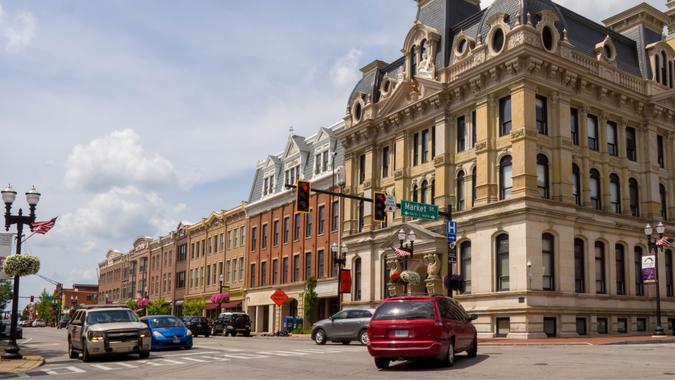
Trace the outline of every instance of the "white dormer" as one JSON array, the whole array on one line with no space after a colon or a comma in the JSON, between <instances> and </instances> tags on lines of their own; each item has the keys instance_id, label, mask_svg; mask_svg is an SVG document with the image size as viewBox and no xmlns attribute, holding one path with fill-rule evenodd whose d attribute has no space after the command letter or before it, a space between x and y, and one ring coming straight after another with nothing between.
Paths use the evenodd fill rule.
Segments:
<instances>
[{"instance_id":1,"label":"white dormer","mask_svg":"<svg viewBox=\"0 0 675 380\"><path fill-rule=\"evenodd\" d=\"M319 175L328 171L332 170L332 157L335 144L335 138L332 132L326 128L321 128L314 141L314 147L313 154L314 160L313 171L313 175Z\"/></svg>"},{"instance_id":2,"label":"white dormer","mask_svg":"<svg viewBox=\"0 0 675 380\"><path fill-rule=\"evenodd\" d=\"M291 129L291 133L288 139L288 141L282 157L284 174L284 184L295 184L297 180L302 179L302 172L301 168L305 166L309 150L304 138L300 136L293 135Z\"/></svg>"},{"instance_id":3,"label":"white dormer","mask_svg":"<svg viewBox=\"0 0 675 380\"><path fill-rule=\"evenodd\" d=\"M271 195L276 192L276 186L278 179L278 174L281 168L281 162L278 158L273 156L269 156L265 161L263 165L261 170L263 177L263 184L262 193L263 197Z\"/></svg>"}]
</instances>

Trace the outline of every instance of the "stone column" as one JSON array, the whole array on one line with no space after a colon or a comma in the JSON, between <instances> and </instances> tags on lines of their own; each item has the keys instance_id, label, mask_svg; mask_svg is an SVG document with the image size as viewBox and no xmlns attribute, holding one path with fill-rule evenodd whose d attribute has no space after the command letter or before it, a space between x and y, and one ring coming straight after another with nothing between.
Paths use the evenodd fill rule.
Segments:
<instances>
[{"instance_id":1,"label":"stone column","mask_svg":"<svg viewBox=\"0 0 675 380\"><path fill-rule=\"evenodd\" d=\"M408 176L410 164L410 149L413 149L407 145L409 145L410 138L403 132L398 132L395 138L394 151L395 149L394 164L395 192L397 200L406 199L410 199L408 188ZM401 222L402 218L399 210L397 208L394 219L397 222Z\"/></svg>"},{"instance_id":2,"label":"stone column","mask_svg":"<svg viewBox=\"0 0 675 380\"><path fill-rule=\"evenodd\" d=\"M571 120L570 111L570 97L566 94L560 96L554 104L559 116L555 119L559 121L558 133L555 137L557 141L557 146L553 156L549 162L552 184L552 199L575 205L575 200L572 194L572 146L573 146L570 127Z\"/></svg>"},{"instance_id":3,"label":"stone column","mask_svg":"<svg viewBox=\"0 0 675 380\"><path fill-rule=\"evenodd\" d=\"M478 99L476 106L476 135L477 141L475 149L477 170L476 173L477 178L476 183L476 198L475 205L479 206L496 201L498 198L498 187L497 176L495 172L496 165L495 142L496 135L494 111L495 101L492 95Z\"/></svg>"},{"instance_id":4,"label":"stone column","mask_svg":"<svg viewBox=\"0 0 675 380\"><path fill-rule=\"evenodd\" d=\"M371 145L366 148L365 155L366 162L365 169L365 180L363 186L363 192L362 196L366 198L372 198L373 185L377 180L374 174L374 168L380 166L376 166L375 158L376 154L376 146ZM364 202L364 226L363 231L371 231L374 227L372 220L372 203L368 202Z\"/></svg>"},{"instance_id":5,"label":"stone column","mask_svg":"<svg viewBox=\"0 0 675 380\"><path fill-rule=\"evenodd\" d=\"M536 162L537 148L536 111L534 106L536 94L534 90L534 86L526 82L522 82L515 85L511 88L512 126L511 140L512 170L513 183L512 196L514 198L529 196L537 198L539 194L537 187Z\"/></svg>"},{"instance_id":6,"label":"stone column","mask_svg":"<svg viewBox=\"0 0 675 380\"><path fill-rule=\"evenodd\" d=\"M345 153L344 162L344 172L345 184L344 191L350 193L352 188L354 188L358 182L358 172L357 174L358 164L354 164L355 156L351 151L350 153ZM352 233L354 224L354 215L355 217L354 208L355 202L347 198L343 198L342 201L343 206L342 210L343 214L343 222L342 233L344 237Z\"/></svg>"},{"instance_id":7,"label":"stone column","mask_svg":"<svg viewBox=\"0 0 675 380\"><path fill-rule=\"evenodd\" d=\"M452 183L453 179L452 170L454 162L454 154L448 153L453 151L450 147L452 146L451 135L448 131L451 123L446 115L442 114L435 119L436 147L436 157L434 157L435 177L435 196L434 202L442 211L451 201L451 197L446 192L449 187L445 184ZM429 184L431 187L431 180Z\"/></svg>"}]
</instances>

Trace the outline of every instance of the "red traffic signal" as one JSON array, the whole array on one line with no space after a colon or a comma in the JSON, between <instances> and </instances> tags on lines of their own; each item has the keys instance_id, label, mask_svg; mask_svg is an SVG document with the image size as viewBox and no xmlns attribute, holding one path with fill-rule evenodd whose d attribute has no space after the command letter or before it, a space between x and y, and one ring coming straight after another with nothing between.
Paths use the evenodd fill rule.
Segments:
<instances>
[{"instance_id":1,"label":"red traffic signal","mask_svg":"<svg viewBox=\"0 0 675 380\"><path fill-rule=\"evenodd\" d=\"M374 208L373 217L374 222L385 222L387 217L386 208L385 201L386 203L386 193L382 192L374 192L373 201Z\"/></svg>"},{"instance_id":2,"label":"red traffic signal","mask_svg":"<svg viewBox=\"0 0 675 380\"><path fill-rule=\"evenodd\" d=\"M309 213L310 209L310 198L311 184L309 181L299 180L296 186L296 212L305 213Z\"/></svg>"}]
</instances>

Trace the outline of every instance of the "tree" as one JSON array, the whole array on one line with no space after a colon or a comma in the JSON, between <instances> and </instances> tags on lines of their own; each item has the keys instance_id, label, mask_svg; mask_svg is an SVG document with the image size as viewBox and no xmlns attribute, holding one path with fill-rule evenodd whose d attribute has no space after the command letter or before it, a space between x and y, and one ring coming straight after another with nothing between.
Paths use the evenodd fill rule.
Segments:
<instances>
[{"instance_id":1,"label":"tree","mask_svg":"<svg viewBox=\"0 0 675 380\"><path fill-rule=\"evenodd\" d=\"M171 308L166 302L164 298L159 298L154 301L149 303L146 307L146 315L166 315L171 313Z\"/></svg>"},{"instance_id":2,"label":"tree","mask_svg":"<svg viewBox=\"0 0 675 380\"><path fill-rule=\"evenodd\" d=\"M316 321L315 318L319 300L318 295L315 290L317 285L317 280L313 277L309 277L306 282L305 286L304 303L304 308L305 322L312 323Z\"/></svg>"},{"instance_id":3,"label":"tree","mask_svg":"<svg viewBox=\"0 0 675 380\"><path fill-rule=\"evenodd\" d=\"M188 316L202 316L205 305L205 301L202 299L193 299L185 302L183 309L183 315Z\"/></svg>"},{"instance_id":4,"label":"tree","mask_svg":"<svg viewBox=\"0 0 675 380\"><path fill-rule=\"evenodd\" d=\"M0 281L0 310L4 310L8 303L12 298L12 286L8 280L4 280Z\"/></svg>"},{"instance_id":5,"label":"tree","mask_svg":"<svg viewBox=\"0 0 675 380\"><path fill-rule=\"evenodd\" d=\"M54 308L53 299L44 288L38 300L35 305L35 308L37 316L42 319L48 324L52 321L53 317Z\"/></svg>"},{"instance_id":6,"label":"tree","mask_svg":"<svg viewBox=\"0 0 675 380\"><path fill-rule=\"evenodd\" d=\"M134 311L138 309L138 301L134 299L127 301L127 307L132 310L134 310Z\"/></svg>"}]
</instances>

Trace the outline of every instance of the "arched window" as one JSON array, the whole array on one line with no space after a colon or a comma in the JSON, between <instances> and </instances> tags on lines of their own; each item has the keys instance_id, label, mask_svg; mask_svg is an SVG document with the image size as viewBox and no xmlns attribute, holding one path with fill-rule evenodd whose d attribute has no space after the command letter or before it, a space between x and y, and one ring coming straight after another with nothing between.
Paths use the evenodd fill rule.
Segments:
<instances>
[{"instance_id":1,"label":"arched window","mask_svg":"<svg viewBox=\"0 0 675 380\"><path fill-rule=\"evenodd\" d=\"M471 293L471 241L466 241L461 244L460 249L460 261L461 263L460 272L465 282L465 290L463 294Z\"/></svg>"},{"instance_id":2,"label":"arched window","mask_svg":"<svg viewBox=\"0 0 675 380\"><path fill-rule=\"evenodd\" d=\"M585 264L584 241L578 238L574 240L574 254L575 286L575 291L578 293L585 293Z\"/></svg>"},{"instance_id":3,"label":"arched window","mask_svg":"<svg viewBox=\"0 0 675 380\"><path fill-rule=\"evenodd\" d=\"M421 61L424 61L428 56L428 43L426 39L423 39L420 45L420 53Z\"/></svg>"},{"instance_id":4,"label":"arched window","mask_svg":"<svg viewBox=\"0 0 675 380\"><path fill-rule=\"evenodd\" d=\"M604 243L600 241L595 241L595 271L596 293L599 294L606 294L606 281L605 258L605 248Z\"/></svg>"},{"instance_id":5,"label":"arched window","mask_svg":"<svg viewBox=\"0 0 675 380\"><path fill-rule=\"evenodd\" d=\"M511 195L512 189L512 161L511 156L506 156L501 159L500 164L500 200L509 199Z\"/></svg>"},{"instance_id":6,"label":"arched window","mask_svg":"<svg viewBox=\"0 0 675 380\"><path fill-rule=\"evenodd\" d=\"M666 293L667 297L674 297L673 284L673 259L671 250L667 250L665 253L665 263L666 285Z\"/></svg>"},{"instance_id":7,"label":"arched window","mask_svg":"<svg viewBox=\"0 0 675 380\"><path fill-rule=\"evenodd\" d=\"M640 206L639 193L638 182L633 178L629 178L629 195L630 201L629 199L630 205L631 215L636 217L640 216L640 212L639 208Z\"/></svg>"},{"instance_id":8,"label":"arched window","mask_svg":"<svg viewBox=\"0 0 675 380\"><path fill-rule=\"evenodd\" d=\"M501 234L496 239L496 285L497 291L509 291L509 236L506 234Z\"/></svg>"},{"instance_id":9,"label":"arched window","mask_svg":"<svg viewBox=\"0 0 675 380\"><path fill-rule=\"evenodd\" d=\"M411 49L411 78L416 75L417 75L417 49L414 45Z\"/></svg>"},{"instance_id":10,"label":"arched window","mask_svg":"<svg viewBox=\"0 0 675 380\"><path fill-rule=\"evenodd\" d=\"M354 262L354 296L352 300L357 301L361 300L361 292L362 294L361 287L361 260L360 258L356 258Z\"/></svg>"},{"instance_id":11,"label":"arched window","mask_svg":"<svg viewBox=\"0 0 675 380\"><path fill-rule=\"evenodd\" d=\"M635 274L636 296L644 296L644 287L643 282L641 277L642 259L642 248L639 246L635 246L634 251L634 264Z\"/></svg>"},{"instance_id":12,"label":"arched window","mask_svg":"<svg viewBox=\"0 0 675 380\"><path fill-rule=\"evenodd\" d=\"M674 88L675 86L675 65L672 60L669 63L669 83L670 88Z\"/></svg>"},{"instance_id":13,"label":"arched window","mask_svg":"<svg viewBox=\"0 0 675 380\"><path fill-rule=\"evenodd\" d=\"M581 198L581 187L580 172L579 168L576 164L572 164L572 194L575 200L575 203L580 206L582 205Z\"/></svg>"},{"instance_id":14,"label":"arched window","mask_svg":"<svg viewBox=\"0 0 675 380\"><path fill-rule=\"evenodd\" d=\"M428 182L425 180L424 180L421 185L420 194L421 192L421 203L427 203L428 197Z\"/></svg>"},{"instance_id":15,"label":"arched window","mask_svg":"<svg viewBox=\"0 0 675 380\"><path fill-rule=\"evenodd\" d=\"M616 273L616 287L617 295L626 295L626 285L625 280L626 276L625 255L625 247L621 244L616 244L615 247Z\"/></svg>"},{"instance_id":16,"label":"arched window","mask_svg":"<svg viewBox=\"0 0 675 380\"><path fill-rule=\"evenodd\" d=\"M542 262L543 268L542 281L542 289L551 291L555 290L555 276L554 251L554 236L550 234L546 233L542 235Z\"/></svg>"},{"instance_id":17,"label":"arched window","mask_svg":"<svg viewBox=\"0 0 675 380\"><path fill-rule=\"evenodd\" d=\"M414 202L417 202L418 200L418 188L416 184L414 186L413 184L412 197Z\"/></svg>"},{"instance_id":18,"label":"arched window","mask_svg":"<svg viewBox=\"0 0 675 380\"><path fill-rule=\"evenodd\" d=\"M590 190L591 206L595 209L600 210L602 205L601 204L600 180L600 176L599 172L595 169L591 169L590 174Z\"/></svg>"},{"instance_id":19,"label":"arched window","mask_svg":"<svg viewBox=\"0 0 675 380\"><path fill-rule=\"evenodd\" d=\"M654 57L655 59L655 63L654 68L655 66L656 81L659 82L661 81L660 59L660 58L658 54L657 53Z\"/></svg>"},{"instance_id":20,"label":"arched window","mask_svg":"<svg viewBox=\"0 0 675 380\"><path fill-rule=\"evenodd\" d=\"M610 174L610 202L612 206L612 210L616 213L621 213L621 205L620 188L619 177L615 174Z\"/></svg>"},{"instance_id":21,"label":"arched window","mask_svg":"<svg viewBox=\"0 0 675 380\"><path fill-rule=\"evenodd\" d=\"M668 78L667 67L668 59L667 59L665 51L661 51L662 65L661 73L662 80L662 84L667 85L668 85Z\"/></svg>"},{"instance_id":22,"label":"arched window","mask_svg":"<svg viewBox=\"0 0 675 380\"><path fill-rule=\"evenodd\" d=\"M476 198L476 191L477 175L477 173L475 165L473 169L472 168L472 172L471 187L472 207L474 207Z\"/></svg>"},{"instance_id":23,"label":"arched window","mask_svg":"<svg viewBox=\"0 0 675 380\"><path fill-rule=\"evenodd\" d=\"M435 204L435 179L432 179L431 182L431 197L430 202L431 204Z\"/></svg>"},{"instance_id":24,"label":"arched window","mask_svg":"<svg viewBox=\"0 0 675 380\"><path fill-rule=\"evenodd\" d=\"M663 219L664 220L668 220L667 209L667 194L665 186L663 184L659 184L660 201L661 209L661 215Z\"/></svg>"},{"instance_id":25,"label":"arched window","mask_svg":"<svg viewBox=\"0 0 675 380\"><path fill-rule=\"evenodd\" d=\"M542 198L547 199L550 197L549 186L549 181L548 160L546 156L540 153L537 157L537 185L539 193Z\"/></svg>"},{"instance_id":26,"label":"arched window","mask_svg":"<svg viewBox=\"0 0 675 380\"><path fill-rule=\"evenodd\" d=\"M456 187L456 207L457 211L463 211L464 209L464 199L465 201L464 192L464 178L465 176L463 171L461 171L457 174Z\"/></svg>"}]
</instances>

